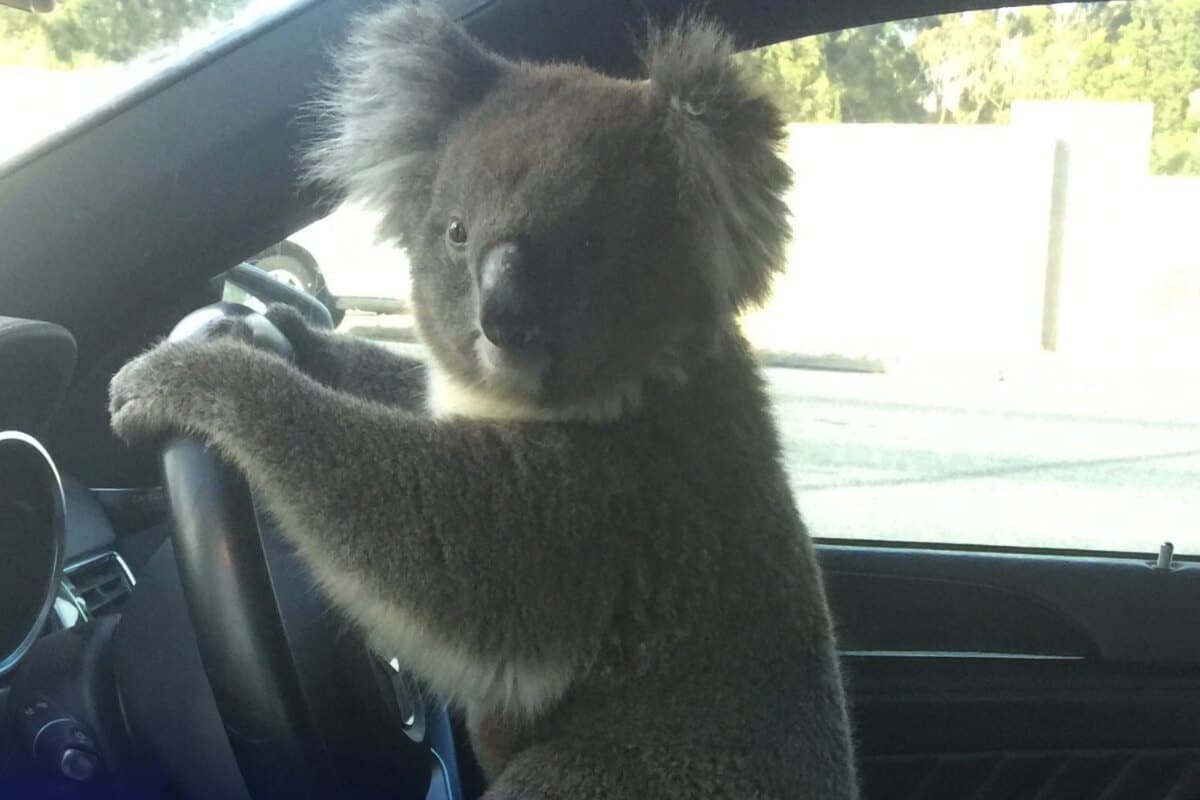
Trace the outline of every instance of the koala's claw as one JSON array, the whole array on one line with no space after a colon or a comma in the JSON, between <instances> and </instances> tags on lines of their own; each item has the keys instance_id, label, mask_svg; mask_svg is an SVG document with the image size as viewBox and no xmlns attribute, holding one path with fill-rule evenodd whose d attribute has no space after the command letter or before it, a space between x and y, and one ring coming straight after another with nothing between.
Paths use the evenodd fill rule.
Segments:
<instances>
[{"instance_id":1,"label":"koala's claw","mask_svg":"<svg viewBox=\"0 0 1200 800\"><path fill-rule=\"evenodd\" d=\"M131 445L143 442L165 432L167 423L156 400L161 388L154 379L152 358L157 351L152 351L131 361L119 370L110 383L108 408L112 429L122 440Z\"/></svg>"},{"instance_id":2,"label":"koala's claw","mask_svg":"<svg viewBox=\"0 0 1200 800\"><path fill-rule=\"evenodd\" d=\"M322 349L322 341L326 333L310 325L298 310L287 304L277 303L271 305L266 309L265 316L287 339L292 346L297 363L303 370L314 354Z\"/></svg>"},{"instance_id":3,"label":"koala's claw","mask_svg":"<svg viewBox=\"0 0 1200 800\"><path fill-rule=\"evenodd\" d=\"M294 344L311 336L314 332L298 311L290 305L282 303L276 303L271 305L266 309L265 316Z\"/></svg>"}]
</instances>

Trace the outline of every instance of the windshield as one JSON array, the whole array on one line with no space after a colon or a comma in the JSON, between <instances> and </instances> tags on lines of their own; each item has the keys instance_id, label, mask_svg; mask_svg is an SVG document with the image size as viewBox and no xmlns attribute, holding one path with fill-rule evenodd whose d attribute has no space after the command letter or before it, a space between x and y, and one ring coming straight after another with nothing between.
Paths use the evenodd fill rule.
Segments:
<instances>
[{"instance_id":1,"label":"windshield","mask_svg":"<svg viewBox=\"0 0 1200 800\"><path fill-rule=\"evenodd\" d=\"M4 121L0 128L0 163L24 151L213 42L297 1L293 0L73 0L45 14L34 14L0 5L0 96L3 100Z\"/></svg>"}]
</instances>

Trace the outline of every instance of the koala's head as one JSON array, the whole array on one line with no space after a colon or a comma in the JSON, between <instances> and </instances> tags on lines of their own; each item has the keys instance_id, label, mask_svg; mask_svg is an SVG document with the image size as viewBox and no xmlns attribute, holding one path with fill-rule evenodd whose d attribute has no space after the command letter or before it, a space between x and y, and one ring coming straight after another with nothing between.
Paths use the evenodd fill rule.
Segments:
<instances>
[{"instance_id":1,"label":"koala's head","mask_svg":"<svg viewBox=\"0 0 1200 800\"><path fill-rule=\"evenodd\" d=\"M308 155L312 176L383 212L382 235L407 247L418 326L441 371L458 386L502 402L566 416L606 414L622 407L648 379L679 372L727 328L738 309L762 300L781 261L789 227L782 196L791 174L778 154L784 128L774 105L748 87L731 61L731 42L711 22L689 21L650 34L643 53L648 81L617 80L577 66L518 64L487 51L439 12L407 4L361 20L343 58L340 73L323 111L329 129Z\"/></svg>"}]
</instances>

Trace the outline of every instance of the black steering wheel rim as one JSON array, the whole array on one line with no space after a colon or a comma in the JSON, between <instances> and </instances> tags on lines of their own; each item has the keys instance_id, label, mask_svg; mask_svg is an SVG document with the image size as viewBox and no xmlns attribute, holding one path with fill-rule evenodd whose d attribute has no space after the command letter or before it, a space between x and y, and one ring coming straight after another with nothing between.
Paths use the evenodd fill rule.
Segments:
<instances>
[{"instance_id":1,"label":"black steering wheel rim","mask_svg":"<svg viewBox=\"0 0 1200 800\"><path fill-rule=\"evenodd\" d=\"M341 618L317 595L304 565L262 522L246 479L201 440L179 435L163 445L161 460L177 564L201 657L225 730L248 791L253 800L318 798L425 797L434 758L427 745L412 735L411 717L420 708L396 692L384 665ZM291 358L291 344L264 316L237 304L219 303L189 315L176 328L171 338L205 338L221 320L237 319L249 326L256 345Z\"/></svg>"}]
</instances>

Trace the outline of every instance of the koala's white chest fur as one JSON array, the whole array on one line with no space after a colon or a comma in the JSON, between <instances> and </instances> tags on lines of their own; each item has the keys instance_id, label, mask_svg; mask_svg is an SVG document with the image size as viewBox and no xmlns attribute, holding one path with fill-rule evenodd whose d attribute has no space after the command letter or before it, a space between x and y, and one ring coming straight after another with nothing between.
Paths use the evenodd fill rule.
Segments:
<instances>
[{"instance_id":1,"label":"koala's white chest fur","mask_svg":"<svg viewBox=\"0 0 1200 800\"><path fill-rule=\"evenodd\" d=\"M538 663L522 659L490 657L475 653L441 633L435 621L419 618L401 604L373 589L358 576L334 567L327 556L309 551L308 555L318 579L328 593L352 613L370 634L379 652L396 656L406 667L425 680L446 699L462 707L499 711L517 718L531 718L562 695L572 679L573 670L565 664Z\"/></svg>"},{"instance_id":2,"label":"koala's white chest fur","mask_svg":"<svg viewBox=\"0 0 1200 800\"><path fill-rule=\"evenodd\" d=\"M463 418L522 421L548 420L556 418L547 411L532 405L516 402L463 384L448 375L432 362L429 366L427 389L427 406L430 413L435 419Z\"/></svg>"},{"instance_id":3,"label":"koala's white chest fur","mask_svg":"<svg viewBox=\"0 0 1200 800\"><path fill-rule=\"evenodd\" d=\"M628 406L636 404L638 392L634 391L619 394L610 399L599 399L586 405L559 409L545 407L513 400L461 383L431 362L428 366L427 395L426 405L431 417L441 420L460 418L502 421L551 421L584 420L600 422L617 420Z\"/></svg>"}]
</instances>

